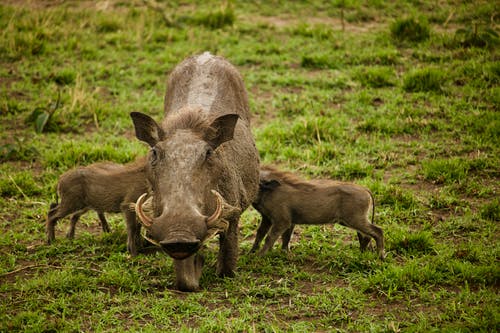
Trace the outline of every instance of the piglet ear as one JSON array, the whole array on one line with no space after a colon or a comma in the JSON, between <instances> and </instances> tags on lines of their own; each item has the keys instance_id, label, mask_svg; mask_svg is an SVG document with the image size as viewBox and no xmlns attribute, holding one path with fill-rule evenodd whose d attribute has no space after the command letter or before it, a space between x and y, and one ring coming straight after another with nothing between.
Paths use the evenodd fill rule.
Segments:
<instances>
[{"instance_id":1,"label":"piglet ear","mask_svg":"<svg viewBox=\"0 0 500 333\"><path fill-rule=\"evenodd\" d=\"M279 181L275 180L261 180L259 186L261 191L271 191L275 189L277 187L281 185Z\"/></svg>"},{"instance_id":2,"label":"piglet ear","mask_svg":"<svg viewBox=\"0 0 500 333\"><path fill-rule=\"evenodd\" d=\"M235 126L239 117L237 114L226 114L215 119L210 126L214 132L206 135L204 139L210 144L213 149L215 149L221 144L225 142L233 139L234 132Z\"/></svg>"},{"instance_id":3,"label":"piglet ear","mask_svg":"<svg viewBox=\"0 0 500 333\"><path fill-rule=\"evenodd\" d=\"M152 147L156 145L160 141L164 140L165 134L161 127L157 124L155 120L150 117L149 116L139 112L131 112L130 115L133 121L135 129L136 136L138 139L147 143Z\"/></svg>"}]
</instances>

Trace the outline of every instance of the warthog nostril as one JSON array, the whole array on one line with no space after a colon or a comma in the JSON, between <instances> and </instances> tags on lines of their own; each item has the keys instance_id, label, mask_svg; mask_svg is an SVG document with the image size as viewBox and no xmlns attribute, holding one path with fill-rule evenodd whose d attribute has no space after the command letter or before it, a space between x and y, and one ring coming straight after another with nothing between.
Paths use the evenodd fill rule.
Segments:
<instances>
[{"instance_id":1,"label":"warthog nostril","mask_svg":"<svg viewBox=\"0 0 500 333\"><path fill-rule=\"evenodd\" d=\"M168 240L166 241L161 241L160 244L163 250L174 259L178 259L180 260L185 259L194 254L199 248L201 244L201 240L188 241Z\"/></svg>"}]
</instances>

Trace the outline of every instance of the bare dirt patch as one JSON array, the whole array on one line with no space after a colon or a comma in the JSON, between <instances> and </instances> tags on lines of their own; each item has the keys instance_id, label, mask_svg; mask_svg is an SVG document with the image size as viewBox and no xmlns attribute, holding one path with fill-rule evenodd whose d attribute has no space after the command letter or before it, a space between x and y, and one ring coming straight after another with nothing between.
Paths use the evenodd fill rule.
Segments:
<instances>
[{"instance_id":1,"label":"bare dirt patch","mask_svg":"<svg viewBox=\"0 0 500 333\"><path fill-rule=\"evenodd\" d=\"M37 1L29 0L7 0L2 2L7 5L27 8L38 9L44 9L61 6L63 5L67 7L74 8L82 8L102 10L116 10L116 4L121 1L114 1L106 0L102 1L80 0L35 0Z\"/></svg>"},{"instance_id":2,"label":"bare dirt patch","mask_svg":"<svg viewBox=\"0 0 500 333\"><path fill-rule=\"evenodd\" d=\"M242 17L241 20L247 23L267 24L279 28L288 28L303 23L311 25L323 25L331 27L334 30L342 30L350 32L365 32L372 31L381 27L383 25L379 22L366 22L362 24L354 24L344 21L339 18L323 16L308 16L304 17L286 16L253 16L251 22Z\"/></svg>"}]
</instances>

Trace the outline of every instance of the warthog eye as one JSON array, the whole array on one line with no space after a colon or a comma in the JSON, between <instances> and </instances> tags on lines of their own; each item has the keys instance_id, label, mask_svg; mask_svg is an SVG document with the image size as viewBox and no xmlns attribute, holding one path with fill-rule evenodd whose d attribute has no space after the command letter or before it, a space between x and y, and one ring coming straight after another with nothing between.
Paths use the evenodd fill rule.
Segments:
<instances>
[{"instance_id":1,"label":"warthog eye","mask_svg":"<svg viewBox=\"0 0 500 333\"><path fill-rule=\"evenodd\" d=\"M205 160L209 160L212 156L213 154L213 150L212 148L208 148L206 152L205 159Z\"/></svg>"}]
</instances>

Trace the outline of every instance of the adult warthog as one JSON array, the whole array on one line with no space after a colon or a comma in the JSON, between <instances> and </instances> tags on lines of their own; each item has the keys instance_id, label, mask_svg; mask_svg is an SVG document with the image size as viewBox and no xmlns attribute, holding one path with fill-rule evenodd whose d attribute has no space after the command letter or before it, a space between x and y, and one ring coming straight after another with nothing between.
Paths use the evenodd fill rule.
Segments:
<instances>
[{"instance_id":1,"label":"adult warthog","mask_svg":"<svg viewBox=\"0 0 500 333\"><path fill-rule=\"evenodd\" d=\"M220 233L220 246L217 265L218 276L233 276L238 256L238 223L240 215L254 200L258 191L259 159L250 127L250 116L246 91L241 77L235 68L224 59L206 52L185 60L172 71L169 78L165 100L165 119L159 124L147 115L136 112L131 113L137 138L147 143L151 147L146 173L153 192L153 216L145 215L142 209L142 200L138 200L136 207L139 219L146 228L148 237L159 244L165 252L173 258L177 289L191 291L198 289L203 261L201 255L197 253L209 231L207 226L223 218L229 223L227 229ZM231 206L232 210L228 212L223 208Z\"/></svg>"},{"instance_id":2,"label":"adult warthog","mask_svg":"<svg viewBox=\"0 0 500 333\"><path fill-rule=\"evenodd\" d=\"M371 238L375 239L379 256L385 258L383 230L373 223L374 211L374 201L371 193L368 189L356 184L326 180L314 180L306 181L301 179L292 173L280 171L270 166L262 166L260 174L260 190L258 196L252 205L262 214L262 220L257 232L256 238L251 252L257 251L262 240L267 235L264 245L258 253L263 256L273 245L281 235L282 241L282 249L288 250L289 243L295 224L319 224L338 223L356 230L362 252L368 247ZM371 209L372 223L368 219Z\"/></svg>"}]
</instances>

